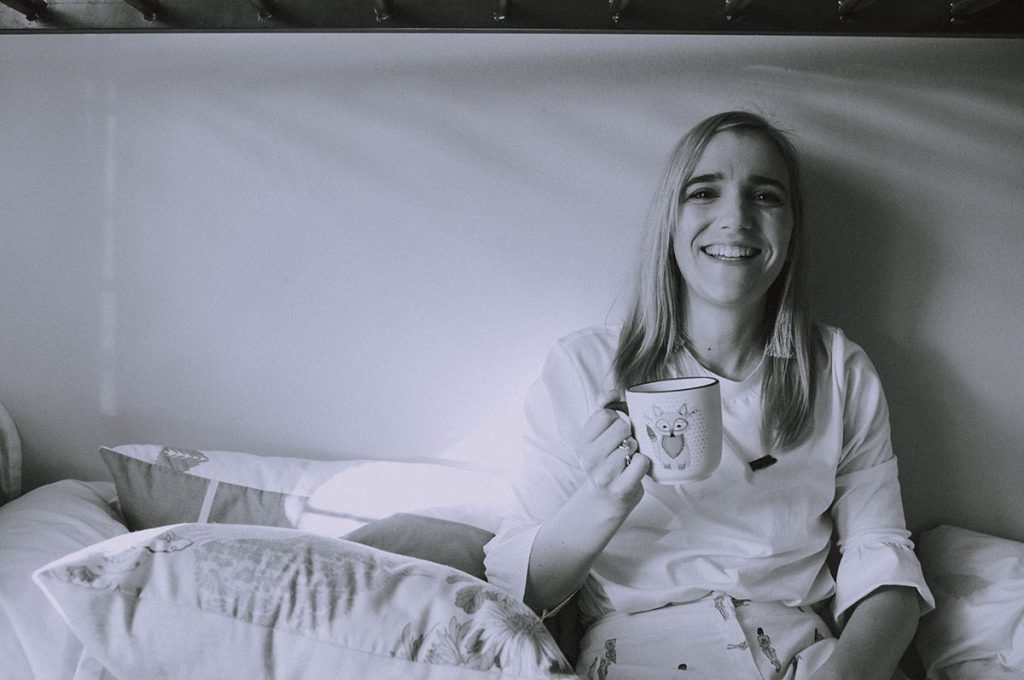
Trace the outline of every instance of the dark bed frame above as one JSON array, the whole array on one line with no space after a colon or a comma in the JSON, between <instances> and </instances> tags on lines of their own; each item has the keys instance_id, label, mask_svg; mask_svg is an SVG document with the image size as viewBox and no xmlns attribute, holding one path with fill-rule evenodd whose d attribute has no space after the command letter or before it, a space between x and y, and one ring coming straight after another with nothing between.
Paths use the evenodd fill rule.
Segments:
<instances>
[{"instance_id":1,"label":"dark bed frame above","mask_svg":"<svg viewBox=\"0 0 1024 680\"><path fill-rule=\"evenodd\" d=\"M29 32L304 31L548 31L630 33L670 33L1002 37L1024 37L1024 0L0 0L0 33Z\"/></svg>"}]
</instances>

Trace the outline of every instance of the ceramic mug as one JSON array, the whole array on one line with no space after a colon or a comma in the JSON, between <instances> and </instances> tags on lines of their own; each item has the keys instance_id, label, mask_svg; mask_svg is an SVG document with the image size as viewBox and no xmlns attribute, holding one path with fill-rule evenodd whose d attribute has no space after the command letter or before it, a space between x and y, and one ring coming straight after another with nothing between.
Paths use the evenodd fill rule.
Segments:
<instances>
[{"instance_id":1,"label":"ceramic mug","mask_svg":"<svg viewBox=\"0 0 1024 680\"><path fill-rule=\"evenodd\" d=\"M719 380L708 377L682 377L641 383L627 388L625 394L629 417L640 452L651 460L650 475L655 482L673 484L705 480L720 464L722 449L722 416Z\"/></svg>"}]
</instances>

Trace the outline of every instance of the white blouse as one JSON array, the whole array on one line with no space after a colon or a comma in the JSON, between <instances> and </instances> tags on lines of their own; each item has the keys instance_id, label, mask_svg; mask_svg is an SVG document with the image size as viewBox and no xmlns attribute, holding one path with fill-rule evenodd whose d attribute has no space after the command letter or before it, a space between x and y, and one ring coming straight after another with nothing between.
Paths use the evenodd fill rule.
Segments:
<instances>
[{"instance_id":1,"label":"white blouse","mask_svg":"<svg viewBox=\"0 0 1024 680\"><path fill-rule=\"evenodd\" d=\"M644 497L594 563L580 594L581 611L587 619L613 612L638 612L699 599L717 590L739 599L782 602L791 606L815 604L835 594L832 611L838 620L859 600L884 584L908 586L918 590L922 614L935 607L905 524L885 398L876 371L865 352L836 328L824 327L830 370L819 377L813 435L798 448L773 454L779 462L754 472L748 464L768 453L761 444L761 367L741 382L727 380L708 371L687 353L675 368L675 375L709 375L721 381L724 440L721 466L706 480L678 485L659 484L644 477ZM549 353L541 374L526 396L525 452L515 483L516 502L485 549L487 579L520 599L524 596L530 551L540 525L560 508L586 479L573 448L582 424L598 408L597 395L615 387L612 365L619 329L596 325L562 338ZM826 564L834 528L842 556L835 579Z\"/></svg>"}]
</instances>

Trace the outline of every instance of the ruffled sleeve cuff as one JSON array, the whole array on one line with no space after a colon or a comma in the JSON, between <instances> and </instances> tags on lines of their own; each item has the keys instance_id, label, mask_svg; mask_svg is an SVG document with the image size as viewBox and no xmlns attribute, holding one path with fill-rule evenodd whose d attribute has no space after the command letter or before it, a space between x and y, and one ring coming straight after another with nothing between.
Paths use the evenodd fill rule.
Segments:
<instances>
[{"instance_id":1,"label":"ruffled sleeve cuff","mask_svg":"<svg viewBox=\"0 0 1024 680\"><path fill-rule=\"evenodd\" d=\"M924 579L921 567L909 540L880 540L846 547L839 565L836 581L836 592L833 604L833 611L837 621L844 621L846 616L855 604L878 588L886 586L904 586L914 588L917 592L921 616L935 608L934 598Z\"/></svg>"},{"instance_id":2,"label":"ruffled sleeve cuff","mask_svg":"<svg viewBox=\"0 0 1024 680\"><path fill-rule=\"evenodd\" d=\"M526 525L508 529L503 527L493 539L484 546L485 556L485 574L489 583L501 589L519 601L524 601L530 551L541 525ZM580 589L576 589L553 609L542 611L540 615L542 620L555 616L568 604Z\"/></svg>"},{"instance_id":3,"label":"ruffled sleeve cuff","mask_svg":"<svg viewBox=\"0 0 1024 680\"><path fill-rule=\"evenodd\" d=\"M485 573L488 582L520 601L524 600L527 575L531 550L540 526L524 524L511 526L506 523L501 527L496 535L484 547L485 557L484 561Z\"/></svg>"}]
</instances>

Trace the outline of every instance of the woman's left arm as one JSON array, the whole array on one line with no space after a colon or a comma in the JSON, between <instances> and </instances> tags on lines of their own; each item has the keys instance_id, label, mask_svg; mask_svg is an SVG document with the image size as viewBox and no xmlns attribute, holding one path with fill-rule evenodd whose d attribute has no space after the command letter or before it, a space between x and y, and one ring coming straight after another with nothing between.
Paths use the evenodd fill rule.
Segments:
<instances>
[{"instance_id":1,"label":"woman's left arm","mask_svg":"<svg viewBox=\"0 0 1024 680\"><path fill-rule=\"evenodd\" d=\"M812 680L890 680L915 633L919 617L935 605L923 575L904 517L897 462L892 451L888 408L877 372L861 348L847 341L838 356L843 356L843 447L836 474L836 493L831 510L842 557L837 568L833 614L836 620L845 622L832 656Z\"/></svg>"},{"instance_id":2,"label":"woman's left arm","mask_svg":"<svg viewBox=\"0 0 1024 680\"><path fill-rule=\"evenodd\" d=\"M918 593L914 588L899 586L885 586L874 591L860 601L849 614L846 625L829 660L811 676L811 680L890 680L916 631L919 617Z\"/></svg>"}]
</instances>

